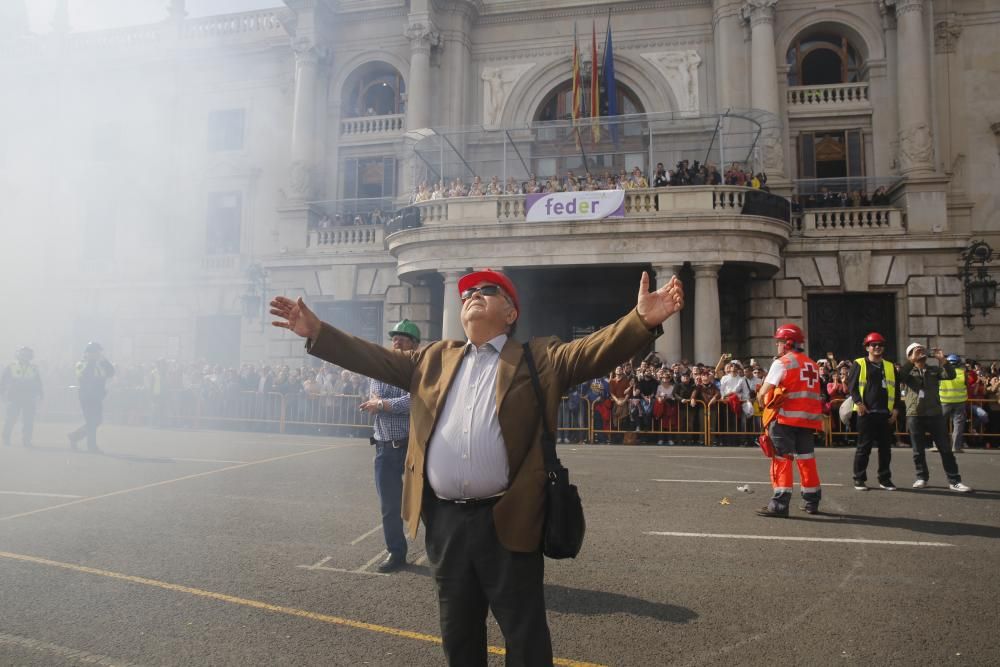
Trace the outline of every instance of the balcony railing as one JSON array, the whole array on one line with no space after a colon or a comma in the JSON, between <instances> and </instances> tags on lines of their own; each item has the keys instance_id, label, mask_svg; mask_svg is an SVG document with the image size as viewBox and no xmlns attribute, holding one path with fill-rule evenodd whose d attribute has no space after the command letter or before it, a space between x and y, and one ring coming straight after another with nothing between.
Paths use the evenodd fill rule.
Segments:
<instances>
[{"instance_id":1,"label":"balcony railing","mask_svg":"<svg viewBox=\"0 0 1000 667\"><path fill-rule=\"evenodd\" d=\"M855 234L904 234L902 210L889 207L863 207L861 208L812 209L807 209L796 221L797 230L804 236L847 236Z\"/></svg>"},{"instance_id":2,"label":"balcony railing","mask_svg":"<svg viewBox=\"0 0 1000 667\"><path fill-rule=\"evenodd\" d=\"M831 112L839 112L855 110L864 111L871 110L871 103L869 97L869 85L866 81L857 83L824 85L818 86L799 86L789 87L787 91L787 107L790 115L810 115Z\"/></svg>"},{"instance_id":3,"label":"balcony railing","mask_svg":"<svg viewBox=\"0 0 1000 667\"><path fill-rule=\"evenodd\" d=\"M346 226L312 229L308 231L307 247L311 249L342 251L340 250L362 250L366 251L381 250L383 246L384 230L382 226L376 225L365 225L363 226Z\"/></svg>"},{"instance_id":4,"label":"balcony railing","mask_svg":"<svg viewBox=\"0 0 1000 667\"><path fill-rule=\"evenodd\" d=\"M205 17L186 21L182 33L185 38L227 37L237 35L258 34L267 34L284 35L278 11L274 10L261 11Z\"/></svg>"},{"instance_id":5,"label":"balcony railing","mask_svg":"<svg viewBox=\"0 0 1000 667\"><path fill-rule=\"evenodd\" d=\"M686 186L624 191L625 218L663 217L667 214L705 213L712 214L759 215L789 222L789 203L783 197L751 188L731 186ZM420 224L437 224L457 221L474 223L495 222L525 222L525 195L501 195L499 196L463 197L432 200L414 204L420 210Z\"/></svg>"},{"instance_id":6,"label":"balcony railing","mask_svg":"<svg viewBox=\"0 0 1000 667\"><path fill-rule=\"evenodd\" d=\"M392 115L368 116L349 118L341 120L341 137L348 139L354 138L365 139L388 137L399 135L404 131L405 114L394 114Z\"/></svg>"}]
</instances>

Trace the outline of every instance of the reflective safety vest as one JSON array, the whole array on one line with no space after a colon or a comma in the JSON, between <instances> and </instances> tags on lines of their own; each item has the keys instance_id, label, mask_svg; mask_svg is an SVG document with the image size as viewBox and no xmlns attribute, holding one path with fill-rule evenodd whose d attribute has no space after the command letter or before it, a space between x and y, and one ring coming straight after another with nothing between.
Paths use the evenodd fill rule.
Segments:
<instances>
[{"instance_id":1,"label":"reflective safety vest","mask_svg":"<svg viewBox=\"0 0 1000 667\"><path fill-rule=\"evenodd\" d=\"M23 365L19 362L14 362L8 367L10 372L11 377L15 380L33 380L37 375L37 370L33 364Z\"/></svg>"},{"instance_id":2,"label":"reflective safety vest","mask_svg":"<svg viewBox=\"0 0 1000 667\"><path fill-rule=\"evenodd\" d=\"M896 380L895 382L895 368L893 363L883 359L882 362L884 375L888 397L887 408L890 411L894 408L895 404ZM867 383L867 365L868 361L866 357L862 357L855 360L859 367L858 390L863 403L864 393ZM857 404L852 411L857 412Z\"/></svg>"},{"instance_id":3,"label":"reflective safety vest","mask_svg":"<svg viewBox=\"0 0 1000 667\"><path fill-rule=\"evenodd\" d=\"M804 354L794 351L787 353L776 362L784 365L785 373L780 385L784 391L783 400L777 410L777 422L781 424L815 430L823 430L823 404L821 390L821 382L819 370L815 362Z\"/></svg>"},{"instance_id":4,"label":"reflective safety vest","mask_svg":"<svg viewBox=\"0 0 1000 667\"><path fill-rule=\"evenodd\" d=\"M956 376L954 380L941 379L939 383L939 394L941 403L946 404L952 404L963 403L967 401L968 396L965 373L964 369L955 368Z\"/></svg>"}]
</instances>

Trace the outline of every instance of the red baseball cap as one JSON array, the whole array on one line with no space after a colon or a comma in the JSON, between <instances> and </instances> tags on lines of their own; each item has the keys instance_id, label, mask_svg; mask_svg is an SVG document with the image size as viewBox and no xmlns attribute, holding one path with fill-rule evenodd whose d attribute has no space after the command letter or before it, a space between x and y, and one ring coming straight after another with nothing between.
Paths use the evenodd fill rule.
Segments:
<instances>
[{"instance_id":1,"label":"red baseball cap","mask_svg":"<svg viewBox=\"0 0 1000 667\"><path fill-rule=\"evenodd\" d=\"M489 269L484 269L479 271L475 271L460 278L458 282L458 290L460 294L469 288L474 287L478 284L485 283L497 285L501 287L511 299L516 310L520 313L520 307L517 292L512 282L505 274Z\"/></svg>"}]
</instances>

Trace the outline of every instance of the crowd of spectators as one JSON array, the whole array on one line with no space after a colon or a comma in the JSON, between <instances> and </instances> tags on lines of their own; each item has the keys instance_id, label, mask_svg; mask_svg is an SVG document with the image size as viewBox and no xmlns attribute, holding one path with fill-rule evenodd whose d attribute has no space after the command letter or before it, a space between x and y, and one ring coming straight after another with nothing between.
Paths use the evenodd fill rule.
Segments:
<instances>
[{"instance_id":1,"label":"crowd of spectators","mask_svg":"<svg viewBox=\"0 0 1000 667\"><path fill-rule=\"evenodd\" d=\"M189 426L194 418L204 427L274 430L282 409L287 432L361 436L367 433L368 417L356 408L368 393L366 378L327 363L316 366L306 365L244 364L238 368L163 360L150 364L120 365L112 383L106 410L112 422L162 427ZM612 443L703 444L707 416L714 444L753 446L760 429L760 412L755 395L766 374L766 368L751 358L747 364L724 354L714 366L686 361L664 362L654 352L639 363L625 362L608 375L570 388L561 407L558 436L560 442L584 442L592 420L594 441ZM970 443L1000 448L1000 361L987 366L969 359L964 363L968 388ZM834 445L854 445L853 424L840 425L836 409L847 396L847 379L852 362L828 356L818 360L823 398ZM45 373L49 411L75 414L78 408L65 392L63 405L56 406L60 388L76 383L72 366ZM906 445L906 436L900 433L899 444Z\"/></svg>"},{"instance_id":2,"label":"crowd of spectators","mask_svg":"<svg viewBox=\"0 0 1000 667\"><path fill-rule=\"evenodd\" d=\"M826 186L821 186L818 192L801 195L793 195L792 202L806 209L825 208L876 207L891 206L891 201L885 186L879 186L870 196L865 188L840 191L832 191Z\"/></svg>"},{"instance_id":3,"label":"crowd of spectators","mask_svg":"<svg viewBox=\"0 0 1000 667\"><path fill-rule=\"evenodd\" d=\"M365 211L341 213L334 213L332 216L326 213L320 216L315 225L318 229L328 229L332 227L376 225L381 225L388 221L391 216L384 213L379 207L371 211Z\"/></svg>"}]
</instances>

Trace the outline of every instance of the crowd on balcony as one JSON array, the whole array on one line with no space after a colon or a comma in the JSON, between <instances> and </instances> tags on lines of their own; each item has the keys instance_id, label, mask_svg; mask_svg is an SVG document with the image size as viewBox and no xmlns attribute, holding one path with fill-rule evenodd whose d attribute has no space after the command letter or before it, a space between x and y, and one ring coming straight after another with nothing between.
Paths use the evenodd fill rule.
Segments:
<instances>
[{"instance_id":1,"label":"crowd on balcony","mask_svg":"<svg viewBox=\"0 0 1000 667\"><path fill-rule=\"evenodd\" d=\"M569 169L561 179L558 175L540 178L532 173L525 182L509 176L505 181L494 175L487 181L476 175L468 185L460 178L438 181L432 185L426 181L419 184L411 199L411 204L450 198L606 190L630 190L654 187L703 185L737 185L767 190L767 178L765 173L755 173L741 165L735 163L722 174L713 163L702 164L698 161L681 160L673 169L668 170L659 162L651 180L637 165L629 172L622 168L617 174L608 169L600 173L588 172L580 175Z\"/></svg>"},{"instance_id":2,"label":"crowd on balcony","mask_svg":"<svg viewBox=\"0 0 1000 667\"><path fill-rule=\"evenodd\" d=\"M340 213L334 213L332 216L327 213L323 213L316 222L314 226L319 229L324 230L335 227L352 226L382 225L386 221L389 216L383 212L379 207L371 211L364 211Z\"/></svg>"},{"instance_id":3,"label":"crowd on balcony","mask_svg":"<svg viewBox=\"0 0 1000 667\"><path fill-rule=\"evenodd\" d=\"M797 204L806 209L827 208L874 207L884 207L892 205L886 186L879 186L870 196L865 188L851 190L833 191L823 185L817 193L793 196L793 206Z\"/></svg>"}]
</instances>

